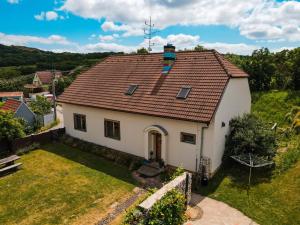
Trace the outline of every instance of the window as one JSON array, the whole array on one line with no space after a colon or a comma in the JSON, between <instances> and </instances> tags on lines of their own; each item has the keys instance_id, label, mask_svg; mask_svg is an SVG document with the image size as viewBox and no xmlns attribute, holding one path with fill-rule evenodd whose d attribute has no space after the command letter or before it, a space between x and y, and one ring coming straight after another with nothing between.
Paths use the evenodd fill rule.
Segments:
<instances>
[{"instance_id":1,"label":"window","mask_svg":"<svg viewBox=\"0 0 300 225\"><path fill-rule=\"evenodd\" d=\"M74 129L86 132L86 116L81 114L74 114Z\"/></svg>"},{"instance_id":2,"label":"window","mask_svg":"<svg viewBox=\"0 0 300 225\"><path fill-rule=\"evenodd\" d=\"M132 95L138 87L139 86L135 84L131 84L131 86L130 84L125 94L128 95Z\"/></svg>"},{"instance_id":3,"label":"window","mask_svg":"<svg viewBox=\"0 0 300 225\"><path fill-rule=\"evenodd\" d=\"M183 142L191 144L196 144L196 135L194 134L187 133L181 132L181 142Z\"/></svg>"},{"instance_id":4,"label":"window","mask_svg":"<svg viewBox=\"0 0 300 225\"><path fill-rule=\"evenodd\" d=\"M191 87L182 87L178 93L177 96L178 99L186 99L190 91L191 91Z\"/></svg>"},{"instance_id":5,"label":"window","mask_svg":"<svg viewBox=\"0 0 300 225\"><path fill-rule=\"evenodd\" d=\"M118 121L114 121L105 119L104 123L105 131L105 137L112 138L118 140L120 140L120 122Z\"/></svg>"}]
</instances>

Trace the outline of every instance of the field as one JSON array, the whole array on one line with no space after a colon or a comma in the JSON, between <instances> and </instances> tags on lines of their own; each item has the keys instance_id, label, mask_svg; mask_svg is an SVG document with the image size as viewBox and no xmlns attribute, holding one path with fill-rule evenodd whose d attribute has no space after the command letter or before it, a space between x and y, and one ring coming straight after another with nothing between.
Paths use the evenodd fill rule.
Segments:
<instances>
[{"instance_id":1,"label":"field","mask_svg":"<svg viewBox=\"0 0 300 225\"><path fill-rule=\"evenodd\" d=\"M265 225L293 225L300 224L300 197L299 193L300 187L300 135L293 134L285 138L278 134L278 150L283 148L286 150L279 153L276 159L276 167L272 170L266 170L258 169L254 170L252 184L251 188L248 195L247 191L248 175L248 169L233 162L223 167L219 171L211 181L207 187L202 187L200 191L201 194L224 202L238 209L260 224ZM275 91L266 93L256 93L253 97L252 111L266 122L272 126L275 122L279 124L279 129L287 128L290 124L285 119L285 115L291 110L292 106L300 105L300 93L294 92Z\"/></svg>"},{"instance_id":2,"label":"field","mask_svg":"<svg viewBox=\"0 0 300 225\"><path fill-rule=\"evenodd\" d=\"M23 168L17 172L0 178L0 224L19 225L32 224L93 224L97 222L107 213L110 205L117 201L119 202L130 196L135 185L128 170L98 157L61 144L50 144L22 156L20 160L23 164Z\"/></svg>"}]
</instances>

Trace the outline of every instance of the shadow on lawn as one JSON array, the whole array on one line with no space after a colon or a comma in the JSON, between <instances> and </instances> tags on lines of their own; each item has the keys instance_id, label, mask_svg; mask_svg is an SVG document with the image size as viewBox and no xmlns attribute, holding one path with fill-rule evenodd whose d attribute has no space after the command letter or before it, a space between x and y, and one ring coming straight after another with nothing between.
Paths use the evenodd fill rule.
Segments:
<instances>
[{"instance_id":1,"label":"shadow on lawn","mask_svg":"<svg viewBox=\"0 0 300 225\"><path fill-rule=\"evenodd\" d=\"M228 185L233 188L238 189L245 192L248 188L249 168L245 166L239 164L234 161L230 160L230 161L224 164L223 165L209 182L207 186L201 186L195 191L202 195L209 195L215 192L216 190L224 180L226 178L228 178L232 181ZM272 168L255 168L252 170L251 187L253 187L262 183L270 183L272 176Z\"/></svg>"},{"instance_id":2,"label":"shadow on lawn","mask_svg":"<svg viewBox=\"0 0 300 225\"><path fill-rule=\"evenodd\" d=\"M118 179L134 185L137 185L136 181L132 178L131 173L126 167L118 165L112 162L90 153L79 150L79 149L68 146L61 143L53 143L42 146L42 149L73 161L81 164L92 169L97 170L101 172L114 177Z\"/></svg>"}]
</instances>

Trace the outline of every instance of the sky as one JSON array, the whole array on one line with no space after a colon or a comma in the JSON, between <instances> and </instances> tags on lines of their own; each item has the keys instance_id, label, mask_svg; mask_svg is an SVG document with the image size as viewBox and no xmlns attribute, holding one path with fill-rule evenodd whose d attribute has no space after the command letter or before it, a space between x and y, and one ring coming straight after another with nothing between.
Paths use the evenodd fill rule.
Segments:
<instances>
[{"instance_id":1,"label":"sky","mask_svg":"<svg viewBox=\"0 0 300 225\"><path fill-rule=\"evenodd\" d=\"M7 45L20 45L58 52L93 52L116 51L131 52L143 47L148 47L144 35L145 21L149 21L150 15L156 32L151 40L153 44L152 51L157 52L162 51L164 45L168 43L174 44L177 50L192 49L198 44L210 49L215 49L223 53L233 53L245 55L251 54L253 50L263 47L267 47L274 52L286 49L291 49L300 46L300 1L258 0L0 0L0 43Z\"/></svg>"}]
</instances>

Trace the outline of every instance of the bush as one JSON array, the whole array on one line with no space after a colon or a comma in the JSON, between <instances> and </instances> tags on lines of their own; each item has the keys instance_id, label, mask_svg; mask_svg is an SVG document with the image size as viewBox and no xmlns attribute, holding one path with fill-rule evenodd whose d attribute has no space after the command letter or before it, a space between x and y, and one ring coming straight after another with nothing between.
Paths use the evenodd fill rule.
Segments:
<instances>
[{"instance_id":1,"label":"bush","mask_svg":"<svg viewBox=\"0 0 300 225\"><path fill-rule=\"evenodd\" d=\"M10 141L17 138L24 137L25 135L24 129L25 129L23 122L19 118L15 118L12 112L0 110L0 140L6 140Z\"/></svg>"},{"instance_id":2,"label":"bush","mask_svg":"<svg viewBox=\"0 0 300 225\"><path fill-rule=\"evenodd\" d=\"M179 225L183 224L186 219L185 214L186 206L185 204L186 200L183 194L177 190L175 189L170 191L157 202L153 206L149 212L146 217L140 209L136 208L128 213L125 218L124 224L129 225Z\"/></svg>"},{"instance_id":3,"label":"bush","mask_svg":"<svg viewBox=\"0 0 300 225\"><path fill-rule=\"evenodd\" d=\"M230 156L235 155L246 154L251 153L257 156L266 158L271 159L275 156L276 150L276 140L274 131L267 127L263 122L253 115L249 114L245 114L244 116L235 118L230 121L230 132L226 140L224 159L226 159Z\"/></svg>"}]
</instances>

